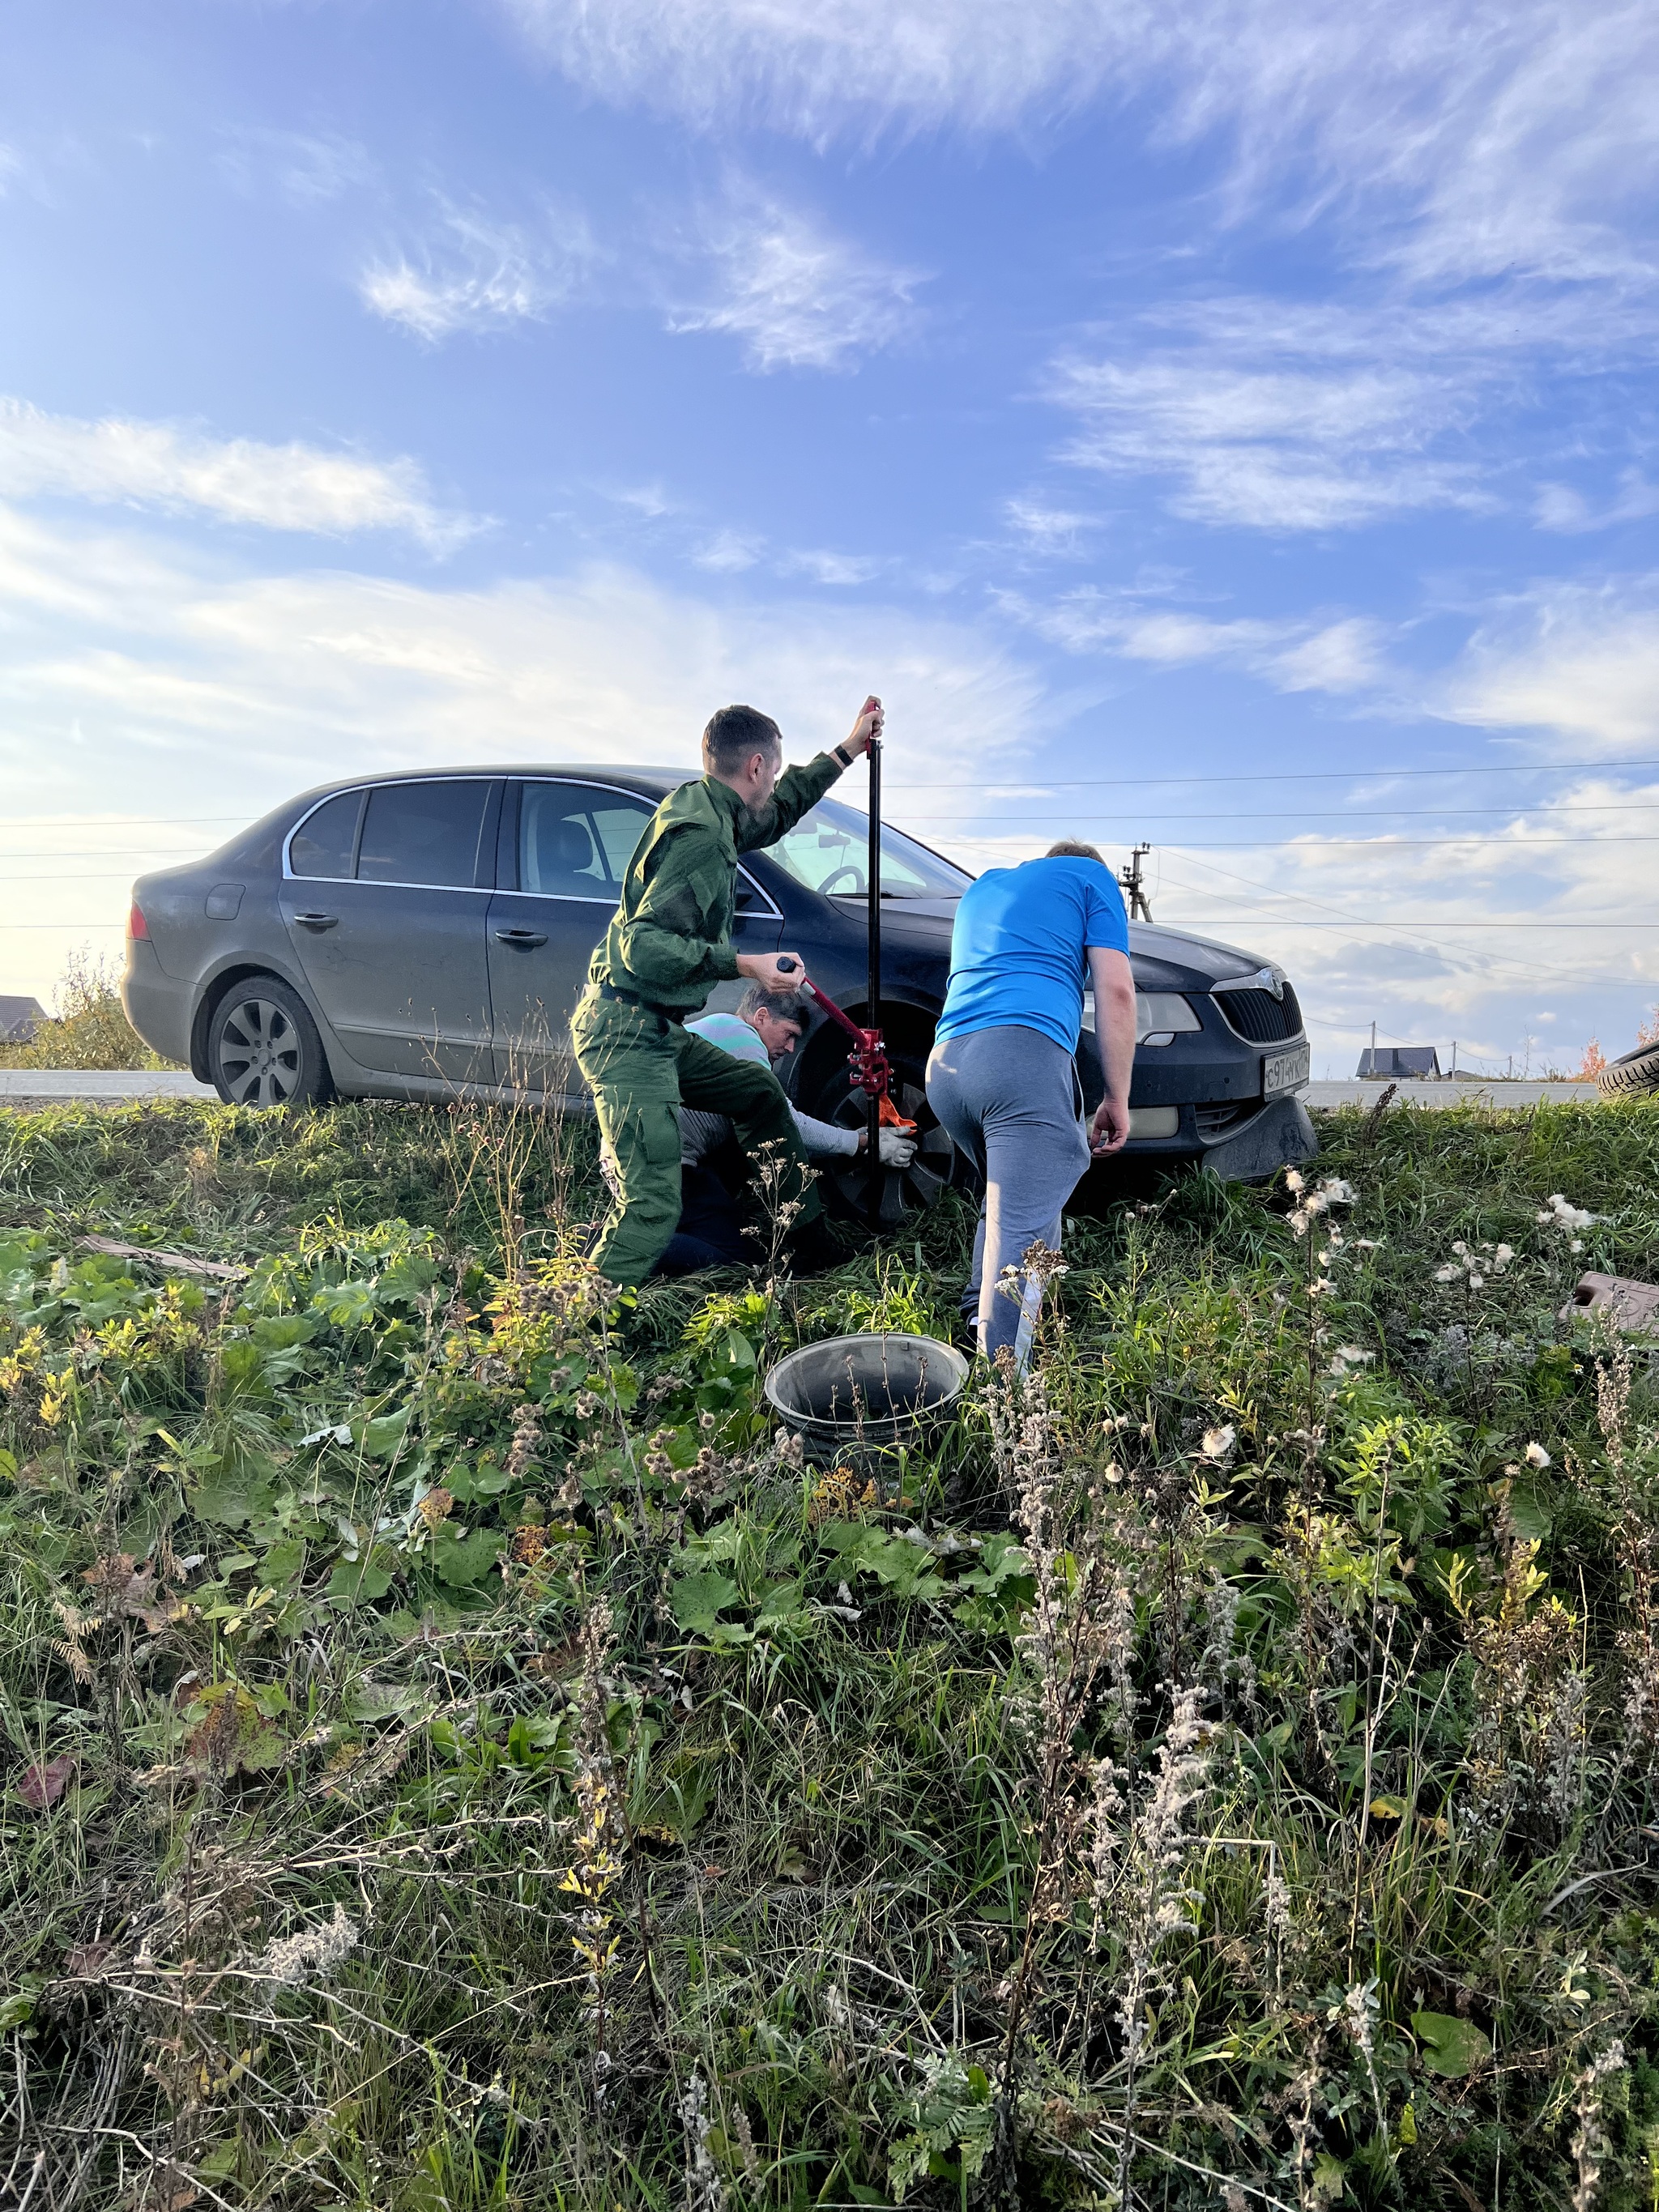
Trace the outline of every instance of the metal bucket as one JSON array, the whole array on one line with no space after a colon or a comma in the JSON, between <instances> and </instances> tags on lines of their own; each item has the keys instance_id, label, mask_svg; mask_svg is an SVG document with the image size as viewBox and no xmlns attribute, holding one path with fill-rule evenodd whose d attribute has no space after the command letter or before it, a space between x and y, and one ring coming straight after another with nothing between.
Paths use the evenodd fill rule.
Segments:
<instances>
[{"instance_id":1,"label":"metal bucket","mask_svg":"<svg viewBox=\"0 0 1659 2212\"><path fill-rule=\"evenodd\" d=\"M867 1334L836 1338L801 1348L772 1367L764 1386L767 1399L783 1424L803 1438L808 1455L815 1461L830 1465L911 1443L949 1410L968 1379L969 1362L962 1353L939 1340L908 1334Z\"/></svg>"}]
</instances>

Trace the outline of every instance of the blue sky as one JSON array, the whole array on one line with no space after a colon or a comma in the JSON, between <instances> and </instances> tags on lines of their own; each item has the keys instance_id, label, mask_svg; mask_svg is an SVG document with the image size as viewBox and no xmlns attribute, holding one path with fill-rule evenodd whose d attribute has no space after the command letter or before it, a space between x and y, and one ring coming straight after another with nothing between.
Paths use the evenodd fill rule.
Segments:
<instances>
[{"instance_id":1,"label":"blue sky","mask_svg":"<svg viewBox=\"0 0 1659 2212\"><path fill-rule=\"evenodd\" d=\"M0 125L0 733L11 801L0 836L0 988L47 992L72 945L116 949L131 872L203 848L287 793L351 769L463 759L687 759L711 707L742 696L775 711L801 754L840 732L867 687L888 699L892 811L920 834L981 864L1086 830L1114 859L1150 840L1156 914L1279 957L1303 987L1321 1068L1347 1066L1368 1026L1495 1063L1574 1065L1589 1034L1623 1050L1659 992L1659 558L1656 558L1659 16L1644 6L1231 0L92 0L74 9L12 0Z\"/></svg>"}]
</instances>

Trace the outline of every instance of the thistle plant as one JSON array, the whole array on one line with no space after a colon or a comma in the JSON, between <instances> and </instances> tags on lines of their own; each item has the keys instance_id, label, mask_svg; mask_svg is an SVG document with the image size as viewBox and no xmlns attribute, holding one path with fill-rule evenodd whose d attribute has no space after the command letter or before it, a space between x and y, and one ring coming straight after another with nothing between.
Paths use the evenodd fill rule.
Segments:
<instances>
[{"instance_id":1,"label":"thistle plant","mask_svg":"<svg viewBox=\"0 0 1659 2212\"><path fill-rule=\"evenodd\" d=\"M605 1671L614 1647L611 1608L603 1598L590 1606L581 1626L582 1669L578 1705L579 1726L571 1786L577 1807L573 1857L558 1886L577 1900L570 1940L586 1992L581 2013L592 2047L589 2074L593 2112L603 2124L614 2063L613 1972L620 1944L613 1893L624 1877L626 1842L617 1774L608 1738L609 1688Z\"/></svg>"},{"instance_id":2,"label":"thistle plant","mask_svg":"<svg viewBox=\"0 0 1659 2212\"><path fill-rule=\"evenodd\" d=\"M1578 2077L1576 2110L1578 2124L1571 2144L1577 2168L1577 2182L1571 2198L1572 2212L1591 2212L1598 2191L1602 2167L1613 2147L1602 2118L1607 2081L1625 2069L1625 2055L1622 2044L1616 2039L1584 2068Z\"/></svg>"},{"instance_id":3,"label":"thistle plant","mask_svg":"<svg viewBox=\"0 0 1659 2212\"><path fill-rule=\"evenodd\" d=\"M1163 1981L1160 1954L1169 1939L1190 1929L1192 1909L1202 1903L1203 1893L1187 1880L1187 1860L1196 1839L1188 1830L1188 1817L1206 1790L1213 1731L1200 1717L1206 1692L1190 1684L1176 1692L1150 1790L1119 1847L1115 1826L1121 1806L1115 1774L1098 1776L1091 1809L1097 1940L1103 1920L1110 1919L1124 1960L1116 2015L1124 2078L1122 2131L1117 2179L1118 2202L1127 2205L1141 2063L1146 2038L1148 2004Z\"/></svg>"}]
</instances>

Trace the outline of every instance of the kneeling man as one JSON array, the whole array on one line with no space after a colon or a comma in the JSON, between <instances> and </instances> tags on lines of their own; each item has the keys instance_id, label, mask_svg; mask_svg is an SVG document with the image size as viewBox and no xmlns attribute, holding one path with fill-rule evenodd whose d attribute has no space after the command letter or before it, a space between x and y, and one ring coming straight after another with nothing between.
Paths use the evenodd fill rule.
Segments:
<instances>
[{"instance_id":1,"label":"kneeling man","mask_svg":"<svg viewBox=\"0 0 1659 2212\"><path fill-rule=\"evenodd\" d=\"M679 1224L659 1266L665 1275L755 1260L759 1249L752 1237L745 1243L738 1195L716 1164L718 1155L731 1146L735 1133L731 1120L724 1115L682 1105L682 1211ZM686 1023L687 1030L741 1060L771 1067L793 1053L804 1031L802 1008L795 990L772 990L757 981L748 984L734 1012L714 1012ZM853 1158L867 1149L868 1125L851 1128L807 1115L791 1102L790 1113L809 1158ZM902 1170L915 1158L915 1140L906 1130L884 1127L879 1131L879 1159L884 1167Z\"/></svg>"},{"instance_id":2,"label":"kneeling man","mask_svg":"<svg viewBox=\"0 0 1659 2212\"><path fill-rule=\"evenodd\" d=\"M963 896L956 912L948 990L926 1078L928 1102L950 1135L984 1177L986 1188L964 1306L988 1357L1011 1345L1021 1367L1027 1358L1041 1286L1017 1271L1033 1242L1060 1249L1064 1207L1092 1158L1115 1153L1127 1140L1137 1021L1124 902L1113 875L1094 847L1062 840L1041 859L981 874ZM1106 1091L1088 1127L1075 1063L1085 979L1091 980ZM1017 1270L1012 1286L1001 1279L1006 1268Z\"/></svg>"}]
</instances>

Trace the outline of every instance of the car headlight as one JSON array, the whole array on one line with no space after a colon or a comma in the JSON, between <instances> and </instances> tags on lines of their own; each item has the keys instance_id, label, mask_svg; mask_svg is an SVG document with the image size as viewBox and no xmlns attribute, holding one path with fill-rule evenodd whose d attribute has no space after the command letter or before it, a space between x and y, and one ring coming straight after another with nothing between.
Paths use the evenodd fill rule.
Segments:
<instances>
[{"instance_id":1,"label":"car headlight","mask_svg":"<svg viewBox=\"0 0 1659 2212\"><path fill-rule=\"evenodd\" d=\"M1186 996L1172 993L1136 993L1137 1045L1161 1046L1169 1043L1177 1033L1201 1030L1202 1021ZM1085 990L1082 1025L1091 1035L1097 1030L1093 991Z\"/></svg>"},{"instance_id":2,"label":"car headlight","mask_svg":"<svg viewBox=\"0 0 1659 2212\"><path fill-rule=\"evenodd\" d=\"M1172 1042L1175 1034L1200 1030L1203 1024L1186 996L1172 993L1145 993L1136 992L1137 1046L1162 1046Z\"/></svg>"}]
</instances>

